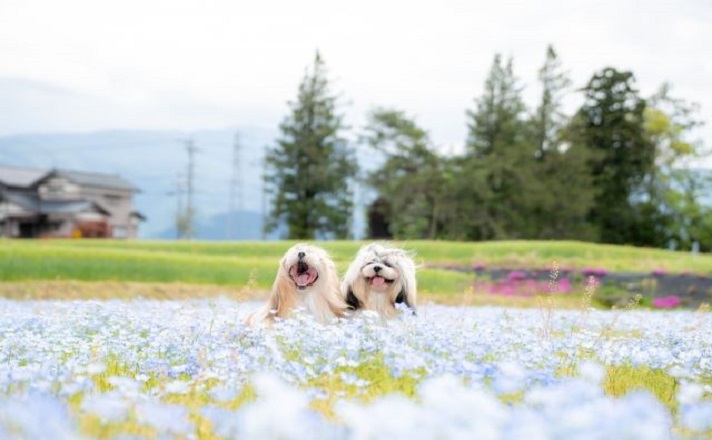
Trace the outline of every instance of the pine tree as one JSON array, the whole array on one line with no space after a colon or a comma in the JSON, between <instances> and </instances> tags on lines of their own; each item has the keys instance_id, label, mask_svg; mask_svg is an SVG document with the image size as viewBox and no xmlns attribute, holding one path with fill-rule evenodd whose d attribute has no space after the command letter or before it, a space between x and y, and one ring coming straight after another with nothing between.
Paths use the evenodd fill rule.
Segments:
<instances>
[{"instance_id":1,"label":"pine tree","mask_svg":"<svg viewBox=\"0 0 712 440\"><path fill-rule=\"evenodd\" d=\"M519 142L523 134L522 129L522 118L526 108L521 97L521 88L513 71L513 62L511 58L504 65L500 55L496 54L490 71L484 85L484 95L476 101L476 110L467 112L469 129L467 144L469 152L475 157L480 158L499 153L504 149Z\"/></svg>"},{"instance_id":2,"label":"pine tree","mask_svg":"<svg viewBox=\"0 0 712 440\"><path fill-rule=\"evenodd\" d=\"M537 183L542 189L536 196L537 201L529 218L531 223L536 225L536 234L533 238L558 239L590 239L594 237L592 229L584 221L592 206L594 193L586 166L588 156L583 149L569 149L565 137L565 128L570 119L562 110L562 100L571 85L571 80L561 67L561 63L553 47L548 46L545 63L539 71L539 79L542 89L540 102L530 121L532 138L535 143L535 174Z\"/></svg>"},{"instance_id":3,"label":"pine tree","mask_svg":"<svg viewBox=\"0 0 712 440\"><path fill-rule=\"evenodd\" d=\"M547 151L558 151L561 130L568 119L562 109L562 99L571 85L571 81L567 74L561 71L561 63L553 47L548 45L545 63L539 71L538 77L542 87L541 101L536 111L532 122L537 146L536 157L541 160L545 155Z\"/></svg>"},{"instance_id":4,"label":"pine tree","mask_svg":"<svg viewBox=\"0 0 712 440\"><path fill-rule=\"evenodd\" d=\"M349 236L352 212L352 199L349 180L355 176L356 166L352 152L342 133L345 128L342 115L338 113L337 98L331 92L324 62L317 51L311 70L307 71L300 85L296 102L290 102L291 112L280 125L281 135L274 146L267 150L265 182L272 196L272 205L265 231L272 231L285 224L288 228L288 239L313 239L318 237L345 238Z\"/></svg>"},{"instance_id":5,"label":"pine tree","mask_svg":"<svg viewBox=\"0 0 712 440\"><path fill-rule=\"evenodd\" d=\"M645 240L640 235L641 230L634 204L634 197L654 163L654 147L644 133L644 112L646 104L635 88L635 79L632 73L611 68L605 68L593 76L584 90L585 102L574 119L571 132L575 142L587 149L595 156L588 162L596 193L594 205L588 217L598 230L600 240L607 243L645 245Z\"/></svg>"},{"instance_id":6,"label":"pine tree","mask_svg":"<svg viewBox=\"0 0 712 440\"><path fill-rule=\"evenodd\" d=\"M511 59L504 65L500 55L496 55L485 85L484 94L476 102L476 109L468 112L468 126L467 155L460 165L460 177L457 195L463 202L460 219L455 223L462 226L469 222L467 238L476 240L498 238L523 238L533 234L533 226L527 219L532 207L533 197L539 189L535 180L533 167L534 152L525 118L526 109L521 96L521 88L513 71L513 63Z\"/></svg>"}]
</instances>

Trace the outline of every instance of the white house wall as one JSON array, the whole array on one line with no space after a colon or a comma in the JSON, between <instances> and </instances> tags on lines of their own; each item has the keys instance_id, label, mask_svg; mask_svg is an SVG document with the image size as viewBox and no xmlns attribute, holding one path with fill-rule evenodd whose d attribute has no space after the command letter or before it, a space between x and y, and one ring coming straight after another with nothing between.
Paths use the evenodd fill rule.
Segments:
<instances>
[{"instance_id":1,"label":"white house wall","mask_svg":"<svg viewBox=\"0 0 712 440\"><path fill-rule=\"evenodd\" d=\"M41 199L46 200L70 200L79 198L80 192L80 187L67 179L62 177L53 177L39 186L38 193Z\"/></svg>"},{"instance_id":2,"label":"white house wall","mask_svg":"<svg viewBox=\"0 0 712 440\"><path fill-rule=\"evenodd\" d=\"M131 227L131 214L133 211L133 205L132 201L133 193L130 191L96 187L85 187L81 189L81 197L94 202L111 213L109 221L116 238L135 238L135 229Z\"/></svg>"},{"instance_id":3,"label":"white house wall","mask_svg":"<svg viewBox=\"0 0 712 440\"><path fill-rule=\"evenodd\" d=\"M24 214L31 215L31 214L26 212L23 208L15 204L7 202L0 202L0 221L6 217L11 216L16 216Z\"/></svg>"}]
</instances>

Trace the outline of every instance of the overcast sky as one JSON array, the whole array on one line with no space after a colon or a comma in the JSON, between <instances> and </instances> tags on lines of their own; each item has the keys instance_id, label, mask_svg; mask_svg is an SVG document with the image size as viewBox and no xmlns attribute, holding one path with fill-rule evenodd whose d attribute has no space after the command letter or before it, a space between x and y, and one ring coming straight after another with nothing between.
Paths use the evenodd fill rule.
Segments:
<instances>
[{"instance_id":1,"label":"overcast sky","mask_svg":"<svg viewBox=\"0 0 712 440\"><path fill-rule=\"evenodd\" d=\"M642 95L651 95L665 80L673 84L674 95L699 103L708 126L696 134L712 143L712 0L660 1L656 0L482 1L469 0L409 1L365 0L343 2L331 0L195 0L127 0L107 2L98 0L0 0L0 135L31 132L89 131L110 128L168 128L191 129L249 125L277 128L317 47L322 52L337 91L342 92L350 125L359 126L366 111L376 105L402 108L429 130L435 143L448 149L462 144L466 136L465 109L472 108L496 52L514 57L515 72L526 86L525 99L533 105L539 91L535 75L543 62L547 44L553 44L576 86L584 85L593 72L607 66L635 72ZM581 103L576 97L570 98L569 107Z\"/></svg>"}]
</instances>

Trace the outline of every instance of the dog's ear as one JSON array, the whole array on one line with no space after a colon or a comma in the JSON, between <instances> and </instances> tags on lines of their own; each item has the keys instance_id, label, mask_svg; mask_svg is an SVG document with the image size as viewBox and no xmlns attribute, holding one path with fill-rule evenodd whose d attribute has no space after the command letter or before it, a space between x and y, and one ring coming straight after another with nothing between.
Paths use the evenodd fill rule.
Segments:
<instances>
[{"instance_id":1,"label":"dog's ear","mask_svg":"<svg viewBox=\"0 0 712 440\"><path fill-rule=\"evenodd\" d=\"M403 303L410 308L413 312L415 314L417 302L417 291L416 268L414 263L409 254L404 253L397 259L396 264L402 277L402 287L396 299L395 303Z\"/></svg>"},{"instance_id":2,"label":"dog's ear","mask_svg":"<svg viewBox=\"0 0 712 440\"><path fill-rule=\"evenodd\" d=\"M355 310L359 310L362 306L361 302L358 299L354 294L351 288L349 288L346 297L346 302L350 309Z\"/></svg>"},{"instance_id":3,"label":"dog's ear","mask_svg":"<svg viewBox=\"0 0 712 440\"><path fill-rule=\"evenodd\" d=\"M398 294L395 300L396 305L397 304L405 304L408 308L412 310L413 315L417 315L416 310L413 304L410 304L409 300L409 296L405 290L405 288L402 288L400 292Z\"/></svg>"},{"instance_id":4,"label":"dog's ear","mask_svg":"<svg viewBox=\"0 0 712 440\"><path fill-rule=\"evenodd\" d=\"M283 318L296 306L297 298L293 284L290 280L289 276L286 271L280 270L273 284L272 289L268 303L268 309L275 312L269 312L275 317Z\"/></svg>"},{"instance_id":5,"label":"dog's ear","mask_svg":"<svg viewBox=\"0 0 712 440\"><path fill-rule=\"evenodd\" d=\"M275 282L273 286L272 291L269 298L267 306L267 311L269 315L273 317L278 316L284 311L282 306L284 301L282 300L283 296L279 288L279 283Z\"/></svg>"}]
</instances>

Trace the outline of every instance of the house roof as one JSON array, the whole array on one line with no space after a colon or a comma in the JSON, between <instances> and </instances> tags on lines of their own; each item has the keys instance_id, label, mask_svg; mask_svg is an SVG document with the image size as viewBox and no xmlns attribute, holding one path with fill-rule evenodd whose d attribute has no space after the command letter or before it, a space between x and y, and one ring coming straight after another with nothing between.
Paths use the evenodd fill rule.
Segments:
<instances>
[{"instance_id":1,"label":"house roof","mask_svg":"<svg viewBox=\"0 0 712 440\"><path fill-rule=\"evenodd\" d=\"M96 203L85 200L42 200L35 194L24 192L14 191L7 189L0 188L0 198L1 198L24 209L24 210L38 214L72 214L89 211L98 212L105 215L110 215L110 213Z\"/></svg>"},{"instance_id":2,"label":"house roof","mask_svg":"<svg viewBox=\"0 0 712 440\"><path fill-rule=\"evenodd\" d=\"M0 165L0 182L8 186L17 187L28 187L33 183L48 173L46 170L41 170L29 168L13 167Z\"/></svg>"},{"instance_id":3,"label":"house roof","mask_svg":"<svg viewBox=\"0 0 712 440\"><path fill-rule=\"evenodd\" d=\"M117 175L113 174L107 174L90 172L55 169L46 176L53 175L64 177L80 185L100 187L114 189L119 189L131 191L138 191L138 188L129 182Z\"/></svg>"},{"instance_id":4,"label":"house roof","mask_svg":"<svg viewBox=\"0 0 712 440\"><path fill-rule=\"evenodd\" d=\"M79 171L59 169L54 169L50 171L37 169L0 165L0 182L7 186L27 188L39 181L43 180L51 175L61 176L81 185L124 190L139 192L138 188L118 175L92 172Z\"/></svg>"}]
</instances>

